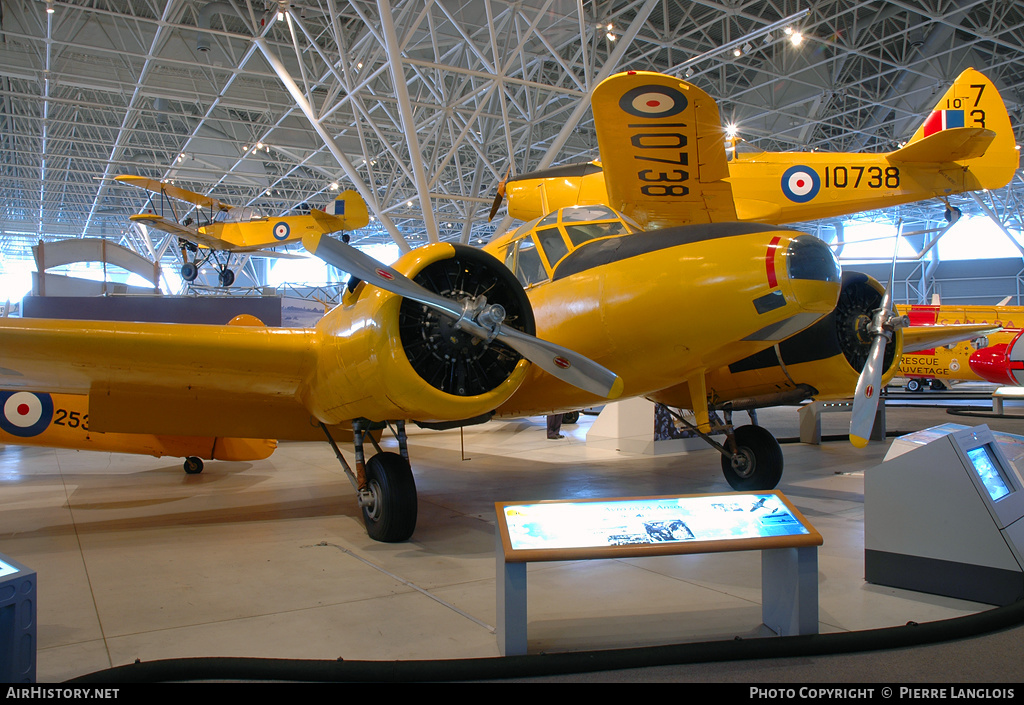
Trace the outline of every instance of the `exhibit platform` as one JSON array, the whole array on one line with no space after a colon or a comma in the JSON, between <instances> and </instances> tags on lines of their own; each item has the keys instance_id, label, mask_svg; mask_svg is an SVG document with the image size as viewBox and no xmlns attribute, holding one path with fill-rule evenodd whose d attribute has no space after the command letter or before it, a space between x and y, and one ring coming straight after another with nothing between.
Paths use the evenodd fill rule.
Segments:
<instances>
[{"instance_id":1,"label":"exhibit platform","mask_svg":"<svg viewBox=\"0 0 1024 705\"><path fill-rule=\"evenodd\" d=\"M500 658L496 632L495 502L728 492L717 452L707 449L681 454L638 454L588 446L585 437L594 417L583 415L578 424L564 425L562 440L547 440L544 418L521 419L441 432L410 429L409 447L419 495L419 519L411 542L378 544L367 537L350 483L326 443L283 443L269 459L253 463L207 462L203 474L186 476L178 459L0 445L0 551L38 574L38 682L58 682L130 663L203 657L237 657L391 662ZM536 563L529 566L529 654L552 654L692 643L766 642L777 638L761 624L761 564L755 552ZM829 437L846 434L849 418L840 413L823 416L822 445L800 444L797 408L760 410L757 421L782 439L786 466L779 489L825 539L818 552L819 635L825 636L952 620L995 609L992 605L866 583L864 577L864 472L882 461L892 439L860 449ZM1024 660L1019 657L1024 629L1014 628L982 636L908 648L783 658L761 658L546 675L546 681L869 682L1010 682L1024 680ZM985 423L995 430L1024 434L1024 420L952 418L943 408L901 406L892 399L886 414L889 432L908 433L942 423Z\"/></svg>"}]
</instances>

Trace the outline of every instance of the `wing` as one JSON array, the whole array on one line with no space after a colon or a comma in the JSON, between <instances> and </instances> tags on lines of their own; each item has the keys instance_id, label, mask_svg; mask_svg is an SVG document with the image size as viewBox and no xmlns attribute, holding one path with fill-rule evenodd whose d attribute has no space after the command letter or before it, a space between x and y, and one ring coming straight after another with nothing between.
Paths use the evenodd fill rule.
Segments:
<instances>
[{"instance_id":1,"label":"wing","mask_svg":"<svg viewBox=\"0 0 1024 705\"><path fill-rule=\"evenodd\" d=\"M160 215L149 213L143 213L129 217L132 222L141 223L154 228L177 236L204 247L215 250L253 250L260 249L259 247L247 248L238 248L235 244L210 234L204 230L185 226L173 220Z\"/></svg>"},{"instance_id":2,"label":"wing","mask_svg":"<svg viewBox=\"0 0 1024 705\"><path fill-rule=\"evenodd\" d=\"M1000 330L1001 326L990 324L962 324L958 325L939 325L911 326L903 329L903 347L904 353L911 353L960 342L968 340Z\"/></svg>"},{"instance_id":3,"label":"wing","mask_svg":"<svg viewBox=\"0 0 1024 705\"><path fill-rule=\"evenodd\" d=\"M316 364L316 331L277 328L32 319L0 319L0 383L5 389L89 394L90 428L100 431L192 436L227 436L245 438L322 438L298 396L301 385Z\"/></svg>"},{"instance_id":4,"label":"wing","mask_svg":"<svg viewBox=\"0 0 1024 705\"><path fill-rule=\"evenodd\" d=\"M607 78L594 91L592 101L599 151L603 165L610 206L623 211L648 228L694 223L733 221L737 219L730 186L727 180L729 174L725 151L725 138L716 104L707 94L695 86L666 75L649 72L626 72Z\"/></svg>"},{"instance_id":5,"label":"wing","mask_svg":"<svg viewBox=\"0 0 1024 705\"><path fill-rule=\"evenodd\" d=\"M231 206L211 197L200 194L154 179L131 175L119 175L115 180L164 196L186 202L213 211L230 210Z\"/></svg>"}]
</instances>

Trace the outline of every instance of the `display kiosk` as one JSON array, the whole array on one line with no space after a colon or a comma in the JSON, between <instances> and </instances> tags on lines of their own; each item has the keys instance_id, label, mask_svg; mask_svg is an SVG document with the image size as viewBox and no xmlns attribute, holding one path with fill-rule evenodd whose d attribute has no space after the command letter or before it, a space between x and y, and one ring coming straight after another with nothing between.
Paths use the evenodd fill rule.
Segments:
<instances>
[{"instance_id":1,"label":"display kiosk","mask_svg":"<svg viewBox=\"0 0 1024 705\"><path fill-rule=\"evenodd\" d=\"M35 683L36 673L37 630L36 611L36 572L5 556L0 554L0 683Z\"/></svg>"},{"instance_id":2,"label":"display kiosk","mask_svg":"<svg viewBox=\"0 0 1024 705\"><path fill-rule=\"evenodd\" d=\"M1024 596L1024 481L993 434L986 426L966 427L945 425L897 439L885 462L866 471L864 487L865 535L865 577L868 582L996 605L1007 605Z\"/></svg>"},{"instance_id":3,"label":"display kiosk","mask_svg":"<svg viewBox=\"0 0 1024 705\"><path fill-rule=\"evenodd\" d=\"M817 547L823 544L822 537L780 491L754 493L545 501L529 503L496 502L497 614L496 634L502 656L527 653L527 566L528 562L628 558L753 550L762 553L762 623L778 635L815 634L818 630L818 592Z\"/></svg>"}]
</instances>

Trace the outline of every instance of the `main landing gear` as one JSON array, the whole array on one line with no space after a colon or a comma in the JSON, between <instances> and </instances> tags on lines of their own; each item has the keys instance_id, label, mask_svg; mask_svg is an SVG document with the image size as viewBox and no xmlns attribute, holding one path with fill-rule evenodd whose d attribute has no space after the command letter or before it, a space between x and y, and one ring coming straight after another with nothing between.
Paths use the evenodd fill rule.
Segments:
<instances>
[{"instance_id":1,"label":"main landing gear","mask_svg":"<svg viewBox=\"0 0 1024 705\"><path fill-rule=\"evenodd\" d=\"M780 444L768 430L756 425L746 425L735 428L732 423L732 412L726 410L724 423L719 422L719 430L724 430L727 436L723 446L673 410L669 409L670 414L722 454L721 462L723 473L730 486L736 491L761 491L775 489L782 477L784 460ZM716 422L718 417L712 415Z\"/></svg>"},{"instance_id":2,"label":"main landing gear","mask_svg":"<svg viewBox=\"0 0 1024 705\"><path fill-rule=\"evenodd\" d=\"M408 457L407 442L404 421L395 422L394 432L399 444L399 453L383 451L370 431L370 422L364 419L353 421L355 460L355 473L348 465L325 425L321 426L338 459L356 490L358 501L368 535L375 540L388 543L402 542L410 538L415 528L417 517L417 496L415 483ZM377 452L368 461L364 461L363 443L368 436Z\"/></svg>"},{"instance_id":3,"label":"main landing gear","mask_svg":"<svg viewBox=\"0 0 1024 705\"><path fill-rule=\"evenodd\" d=\"M222 263L217 259L216 252L212 250L204 257L199 257L199 249L195 244L181 238L179 241L183 262L179 272L182 279L190 284L197 279L200 267L212 258L218 270L218 282L221 287L229 287L234 283L235 274L228 266L230 259L230 253L226 253L226 260ZM190 252L193 259L189 261Z\"/></svg>"}]
</instances>

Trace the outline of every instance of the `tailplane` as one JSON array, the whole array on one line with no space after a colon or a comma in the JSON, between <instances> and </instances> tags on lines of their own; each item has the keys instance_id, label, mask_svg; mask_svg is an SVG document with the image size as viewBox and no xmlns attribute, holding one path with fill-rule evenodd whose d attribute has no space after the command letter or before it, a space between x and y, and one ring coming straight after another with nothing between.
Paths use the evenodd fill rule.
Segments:
<instances>
[{"instance_id":1,"label":"tailplane","mask_svg":"<svg viewBox=\"0 0 1024 705\"><path fill-rule=\"evenodd\" d=\"M966 168L967 190L1002 188L1009 182L1019 165L1019 156L1014 135L1004 103L994 84L981 73L973 69L967 69L954 82L904 147L889 155L890 162L939 163L957 162Z\"/></svg>"}]
</instances>

